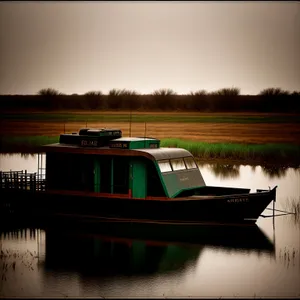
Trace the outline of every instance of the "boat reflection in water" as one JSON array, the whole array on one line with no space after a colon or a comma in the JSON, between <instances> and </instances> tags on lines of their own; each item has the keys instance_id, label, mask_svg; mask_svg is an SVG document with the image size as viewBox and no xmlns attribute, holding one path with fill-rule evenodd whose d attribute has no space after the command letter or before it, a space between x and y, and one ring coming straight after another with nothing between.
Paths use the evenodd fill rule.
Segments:
<instances>
[{"instance_id":1,"label":"boat reflection in water","mask_svg":"<svg viewBox=\"0 0 300 300\"><path fill-rule=\"evenodd\" d=\"M96 233L82 232L59 232L55 230L46 230L46 245L45 268L51 270L55 269L74 270L84 273L89 273L106 276L120 274L125 275L159 273L173 271L195 263L204 248L211 246L230 250L243 251L274 254L274 246L257 226L253 226L251 230L247 232L244 239L236 239L225 235L223 239L206 236L193 243L170 242L136 239L122 238L100 235Z\"/></svg>"},{"instance_id":2,"label":"boat reflection in water","mask_svg":"<svg viewBox=\"0 0 300 300\"><path fill-rule=\"evenodd\" d=\"M260 229L258 226L222 226L202 225L202 230L198 230L198 234L197 238L189 239L182 239L182 234L180 240L175 238L167 240L151 239L149 235L145 231L146 237L129 235L107 235L104 229L97 229L93 226L84 230L77 228L62 231L57 227L52 227L42 228L45 232L45 258L44 263L45 271L71 271L80 272L81 274L102 276L123 275L153 274L185 269L186 266L195 265L200 256L203 249L210 247L232 251L254 253L252 252L268 254L273 257L275 253L275 249L274 245Z\"/></svg>"},{"instance_id":3,"label":"boat reflection in water","mask_svg":"<svg viewBox=\"0 0 300 300\"><path fill-rule=\"evenodd\" d=\"M149 235L141 236L111 235L105 234L105 230L96 230L94 226L84 229L77 227L62 230L57 226L49 226L45 227L37 226L31 228L27 225L7 229L1 235L2 250L7 254L5 262L10 263L10 258L17 254L16 269L10 268L7 272L3 295L24 296L58 296L57 291L64 292L71 296L84 294L94 296L115 286L116 281L122 285L128 282L141 282L138 280L160 281L161 277L172 278L193 272L199 267L199 260L205 256L206 250L215 250L234 254L267 256L271 258L275 258L275 248L273 244L258 226L228 227L203 225L203 230L198 230L198 238L188 239L150 239ZM31 281L33 272L35 280Z\"/></svg>"}]
</instances>

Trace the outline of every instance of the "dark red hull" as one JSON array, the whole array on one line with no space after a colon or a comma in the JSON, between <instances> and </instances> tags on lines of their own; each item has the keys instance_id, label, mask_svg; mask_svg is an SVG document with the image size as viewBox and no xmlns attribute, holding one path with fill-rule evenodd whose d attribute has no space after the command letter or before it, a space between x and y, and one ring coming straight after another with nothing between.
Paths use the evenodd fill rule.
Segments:
<instances>
[{"instance_id":1,"label":"dark red hull","mask_svg":"<svg viewBox=\"0 0 300 300\"><path fill-rule=\"evenodd\" d=\"M156 221L175 222L211 222L232 223L255 222L270 203L276 199L276 187L272 190L246 194L203 197L197 196L170 199L166 198L144 199L135 199L127 197L122 197L97 196L83 193L79 194L37 192L33 192L21 190L7 189L0 190L1 200L1 212L2 218L14 215L20 218L30 218L35 216L48 218L60 216L60 218L71 219L81 218L86 220L91 219L116 218L128 220Z\"/></svg>"}]
</instances>

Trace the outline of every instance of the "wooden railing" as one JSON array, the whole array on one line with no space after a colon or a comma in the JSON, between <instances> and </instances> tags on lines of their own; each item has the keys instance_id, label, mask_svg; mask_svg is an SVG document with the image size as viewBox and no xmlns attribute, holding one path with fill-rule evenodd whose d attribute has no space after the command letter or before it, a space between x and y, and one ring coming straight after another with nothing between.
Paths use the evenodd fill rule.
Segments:
<instances>
[{"instance_id":1,"label":"wooden railing","mask_svg":"<svg viewBox=\"0 0 300 300\"><path fill-rule=\"evenodd\" d=\"M36 173L28 173L25 169L25 171L21 170L23 171L8 171L6 172L0 171L0 189L18 189L22 190L39 191L44 191L46 182L44 178L40 178Z\"/></svg>"}]
</instances>

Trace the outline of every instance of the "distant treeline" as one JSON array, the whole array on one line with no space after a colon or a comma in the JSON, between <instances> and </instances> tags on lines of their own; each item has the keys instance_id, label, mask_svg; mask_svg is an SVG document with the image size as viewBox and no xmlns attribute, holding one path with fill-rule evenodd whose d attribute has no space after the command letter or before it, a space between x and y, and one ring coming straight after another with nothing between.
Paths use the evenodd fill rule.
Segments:
<instances>
[{"instance_id":1,"label":"distant treeline","mask_svg":"<svg viewBox=\"0 0 300 300\"><path fill-rule=\"evenodd\" d=\"M95 110L138 110L142 111L161 110L172 111L172 110L212 112L238 111L265 112L277 112L300 113L300 92L291 92L285 91L279 88L273 88L265 89L257 95L240 95L240 90L237 88L225 88L211 93L201 90L184 95L177 95L172 89L163 89L157 90L149 95L141 95L134 91L113 89L106 95L99 91L92 91L82 95L73 94L67 95L58 92L57 90L49 88L40 90L37 95L0 95L0 110L11 109L66 110L72 109Z\"/></svg>"}]
</instances>

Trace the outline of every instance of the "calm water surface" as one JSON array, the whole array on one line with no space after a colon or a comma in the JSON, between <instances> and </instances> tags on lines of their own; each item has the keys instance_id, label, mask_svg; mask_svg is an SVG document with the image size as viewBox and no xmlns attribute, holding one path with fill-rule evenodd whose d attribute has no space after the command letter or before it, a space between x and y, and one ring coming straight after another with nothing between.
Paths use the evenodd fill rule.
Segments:
<instances>
[{"instance_id":1,"label":"calm water surface","mask_svg":"<svg viewBox=\"0 0 300 300\"><path fill-rule=\"evenodd\" d=\"M300 220L293 215L277 216L273 224L273 218L260 218L257 222L258 230L254 235L253 243L245 250L240 241L228 242L220 241L208 242L204 237L198 245L171 243L156 243L138 240L120 240L113 238L106 238L93 234L55 232L38 229L23 229L1 233L0 244L0 296L15 297L156 297L300 297ZM235 166L198 164L207 185L228 186L251 188L251 193L257 189L266 189L278 185L276 209L292 211L291 202L300 203L300 169L265 168L261 166L253 167L247 165ZM0 155L0 170L27 170L31 172L37 171L37 157L33 155L22 156L18 154L12 155ZM265 210L264 215L270 215L271 211Z\"/></svg>"}]
</instances>

